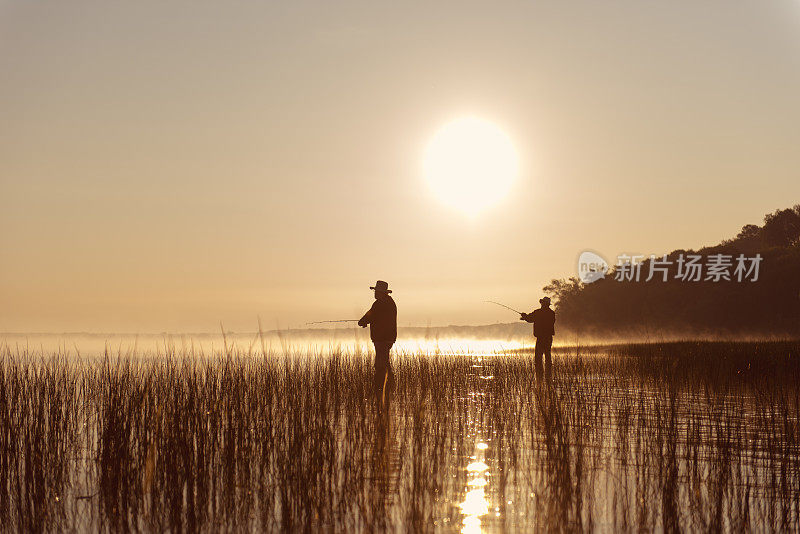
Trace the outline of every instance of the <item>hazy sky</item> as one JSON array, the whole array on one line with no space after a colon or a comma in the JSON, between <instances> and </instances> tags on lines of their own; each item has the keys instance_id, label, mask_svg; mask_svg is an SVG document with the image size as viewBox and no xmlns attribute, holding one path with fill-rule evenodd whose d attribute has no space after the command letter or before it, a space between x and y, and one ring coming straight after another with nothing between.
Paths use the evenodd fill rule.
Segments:
<instances>
[{"instance_id":1,"label":"hazy sky","mask_svg":"<svg viewBox=\"0 0 800 534\"><path fill-rule=\"evenodd\" d=\"M233 330L254 330L258 315L266 328L297 326L304 321L358 317L373 300L368 286L381 277L394 287L401 325L475 324L516 319L484 299L532 309L549 279L574 275L577 255L586 248L599 251L611 261L621 252L650 254L717 243L770 211L800 203L800 1L605 0L456 3L418 2L34 2L0 2L0 331L214 331L220 321ZM520 176L503 202L471 219L433 198L421 176L422 154L429 139L445 122L474 115L499 125L512 139L520 158Z\"/></svg>"}]
</instances>

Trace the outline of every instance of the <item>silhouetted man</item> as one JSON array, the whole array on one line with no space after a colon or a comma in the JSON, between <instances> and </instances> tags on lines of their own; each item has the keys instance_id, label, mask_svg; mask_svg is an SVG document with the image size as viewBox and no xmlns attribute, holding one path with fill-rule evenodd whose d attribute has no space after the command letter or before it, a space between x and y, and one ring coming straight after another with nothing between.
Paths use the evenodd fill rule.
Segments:
<instances>
[{"instance_id":1,"label":"silhouetted man","mask_svg":"<svg viewBox=\"0 0 800 534\"><path fill-rule=\"evenodd\" d=\"M370 289L374 290L375 301L371 307L358 322L358 326L365 327L370 326L370 336L375 348L375 372L374 385L377 396L381 403L385 402L387 394L393 390L394 384L393 371L389 359L390 350L397 338L397 307L390 295L387 282L379 280Z\"/></svg>"},{"instance_id":2,"label":"silhouetted man","mask_svg":"<svg viewBox=\"0 0 800 534\"><path fill-rule=\"evenodd\" d=\"M551 369L551 349L554 333L555 313L550 307L551 299L547 296L539 300L541 307L528 314L524 313L521 314L521 320L534 324L534 336L536 337L535 352L535 365L538 375L541 376L542 356L544 354L547 374L549 377Z\"/></svg>"}]
</instances>

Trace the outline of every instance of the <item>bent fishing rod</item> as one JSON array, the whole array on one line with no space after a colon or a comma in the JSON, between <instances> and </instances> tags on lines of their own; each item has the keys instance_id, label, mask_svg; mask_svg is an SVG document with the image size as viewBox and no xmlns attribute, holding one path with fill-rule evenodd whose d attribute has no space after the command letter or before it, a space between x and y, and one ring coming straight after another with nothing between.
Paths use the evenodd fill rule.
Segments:
<instances>
[{"instance_id":1,"label":"bent fishing rod","mask_svg":"<svg viewBox=\"0 0 800 534\"><path fill-rule=\"evenodd\" d=\"M497 302L489 300L485 301L486 303L490 303L503 307L507 309L515 312L521 315L525 315L524 312L519 311L504 304Z\"/></svg>"}]
</instances>

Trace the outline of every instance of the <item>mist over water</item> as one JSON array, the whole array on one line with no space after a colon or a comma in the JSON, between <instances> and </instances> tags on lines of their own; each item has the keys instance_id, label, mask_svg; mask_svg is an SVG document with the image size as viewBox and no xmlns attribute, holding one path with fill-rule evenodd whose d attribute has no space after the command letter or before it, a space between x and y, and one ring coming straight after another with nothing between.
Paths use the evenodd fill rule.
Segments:
<instances>
[{"instance_id":1,"label":"mist over water","mask_svg":"<svg viewBox=\"0 0 800 534\"><path fill-rule=\"evenodd\" d=\"M106 354L115 355L157 356L168 354L179 354L199 357L228 352L254 356L287 354L324 355L334 352L365 353L373 349L368 331L320 330L314 331L266 332L262 333L172 334L0 334L0 345L14 351L26 352L30 354L47 354L58 353L75 356L96 357ZM402 333L391 350L396 354L427 353L488 354L520 349L533 345L533 340L454 337L402 337Z\"/></svg>"},{"instance_id":2,"label":"mist over water","mask_svg":"<svg viewBox=\"0 0 800 534\"><path fill-rule=\"evenodd\" d=\"M355 328L320 328L296 329L283 331L206 333L0 333L0 346L16 351L32 354L45 354L58 353L90 357L101 356L106 353L113 355L135 354L139 356L155 356L174 353L198 356L229 352L253 355L286 353L320 355L338 351L350 353L372 351L368 329ZM398 339L392 349L395 355L415 353L491 354L533 349L535 341L529 324L501 323L496 325L432 327L398 327ZM657 331L638 329L620 329L603 333L589 334L561 328L554 338L553 347L585 347L603 345L637 343L659 343L688 340L707 341L740 341L744 342L775 341L790 339L787 335L772 332L758 333L715 332L701 329L680 329L670 330L665 328Z\"/></svg>"}]
</instances>

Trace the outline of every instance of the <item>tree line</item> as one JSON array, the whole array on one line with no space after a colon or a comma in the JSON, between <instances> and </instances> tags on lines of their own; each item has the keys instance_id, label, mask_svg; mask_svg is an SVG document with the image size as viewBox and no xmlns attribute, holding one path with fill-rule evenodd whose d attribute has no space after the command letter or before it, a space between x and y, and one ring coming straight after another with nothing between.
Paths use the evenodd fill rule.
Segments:
<instances>
[{"instance_id":1,"label":"tree line","mask_svg":"<svg viewBox=\"0 0 800 534\"><path fill-rule=\"evenodd\" d=\"M630 264L619 263L613 266L605 277L590 283L584 283L577 277L553 280L543 289L555 302L561 331L581 335L613 337L631 334L654 336L668 335L793 336L800 334L800 204L788 209L778 210L765 216L763 225L747 224L734 238L697 250L675 250L663 257L645 258L638 262L638 280L632 274ZM685 270L687 258L700 256L705 261L709 273L687 278ZM737 263L741 263L751 272L735 271ZM759 258L755 274L751 268L753 258ZM671 271L665 275L662 265L670 265ZM716 261L716 276L711 271Z\"/></svg>"}]
</instances>

